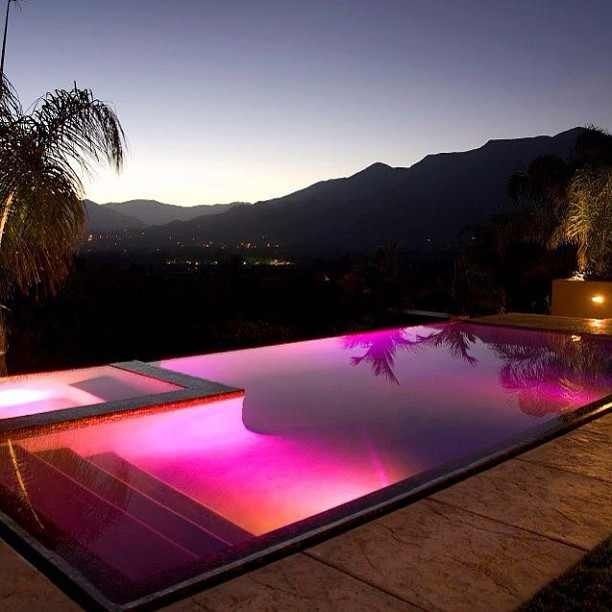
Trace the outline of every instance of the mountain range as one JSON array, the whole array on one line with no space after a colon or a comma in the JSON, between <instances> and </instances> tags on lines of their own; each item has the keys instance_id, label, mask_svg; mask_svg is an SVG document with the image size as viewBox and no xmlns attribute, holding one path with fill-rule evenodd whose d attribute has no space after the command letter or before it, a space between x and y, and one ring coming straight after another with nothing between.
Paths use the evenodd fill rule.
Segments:
<instances>
[{"instance_id":1,"label":"mountain range","mask_svg":"<svg viewBox=\"0 0 612 612\"><path fill-rule=\"evenodd\" d=\"M234 243L265 238L298 251L367 250L386 241L394 241L404 247L417 249L429 244L442 244L453 240L464 226L480 222L507 204L506 185L511 173L525 169L532 160L541 155L556 155L567 159L572 155L577 137L584 128L575 128L555 135L489 141L479 148L462 152L431 154L409 167L394 167L378 162L348 177L322 181L285 196L252 204L240 203L209 206L182 207L144 200L101 205L86 201L90 231L104 232L126 230L128 234L137 235L142 248L165 246L169 241L196 244L206 241Z\"/></svg>"},{"instance_id":2,"label":"mountain range","mask_svg":"<svg viewBox=\"0 0 612 612\"><path fill-rule=\"evenodd\" d=\"M241 203L188 206L182 206L162 203L154 200L137 199L123 202L112 202L100 205L90 200L85 200L84 202L88 218L88 229L93 232L110 232L128 229L137 229L151 226L168 224L174 221L188 221L197 217L220 214Z\"/></svg>"}]
</instances>

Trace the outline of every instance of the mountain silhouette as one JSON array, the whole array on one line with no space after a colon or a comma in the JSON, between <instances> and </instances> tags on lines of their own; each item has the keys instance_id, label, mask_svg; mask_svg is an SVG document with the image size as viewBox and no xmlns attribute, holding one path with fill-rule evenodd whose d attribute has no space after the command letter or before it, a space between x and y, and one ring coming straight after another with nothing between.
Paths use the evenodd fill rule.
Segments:
<instances>
[{"instance_id":1,"label":"mountain silhouette","mask_svg":"<svg viewBox=\"0 0 612 612\"><path fill-rule=\"evenodd\" d=\"M121 213L115 210L100 205L90 200L83 200L87 221L87 230L90 232L100 232L102 233L144 228L145 224L138 219Z\"/></svg>"},{"instance_id":2,"label":"mountain silhouette","mask_svg":"<svg viewBox=\"0 0 612 612\"><path fill-rule=\"evenodd\" d=\"M108 232L142 228L149 226L163 225L176 221L188 221L197 217L220 214L241 203L187 206L182 206L162 203L155 200L137 199L123 202L113 202L102 204L98 204L90 200L85 201L86 209L88 216L88 230L95 232Z\"/></svg>"},{"instance_id":3,"label":"mountain silhouette","mask_svg":"<svg viewBox=\"0 0 612 612\"><path fill-rule=\"evenodd\" d=\"M163 203L153 200L131 200L126 202L116 203L109 203L104 206L122 214L138 219L145 225L162 225L170 223L174 221L188 221L197 217L203 216L220 214L227 211L239 203L187 206L181 206Z\"/></svg>"},{"instance_id":4,"label":"mountain silhouette","mask_svg":"<svg viewBox=\"0 0 612 612\"><path fill-rule=\"evenodd\" d=\"M534 158L543 155L571 156L581 128L575 128L556 135L489 141L481 147L469 151L429 155L410 167L393 167L377 162L349 177L322 181L285 196L249 205L234 205L218 214L199 215L188 219L175 219L171 224L147 228L139 239L141 246L160 246L174 240L196 244L206 240L231 243L264 237L282 245L302 252L349 251L367 251L387 241L394 241L404 248L419 249L430 246L443 246L453 241L462 227L483 221L507 203L506 185L511 173L525 168ZM113 210L129 211L128 205L111 205ZM144 214L138 220L145 221Z\"/></svg>"}]
</instances>

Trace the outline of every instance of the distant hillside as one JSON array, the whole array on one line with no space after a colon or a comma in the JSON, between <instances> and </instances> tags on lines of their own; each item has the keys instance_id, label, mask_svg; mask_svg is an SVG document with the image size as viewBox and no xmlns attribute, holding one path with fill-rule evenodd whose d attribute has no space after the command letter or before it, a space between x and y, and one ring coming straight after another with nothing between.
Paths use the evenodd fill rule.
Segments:
<instances>
[{"instance_id":1,"label":"distant hillside","mask_svg":"<svg viewBox=\"0 0 612 612\"><path fill-rule=\"evenodd\" d=\"M190 206L180 206L162 203L154 200L132 200L124 202L103 204L104 207L139 220L145 225L162 225L176 221L188 221L197 217L220 214L230 209L239 203Z\"/></svg>"},{"instance_id":2,"label":"distant hillside","mask_svg":"<svg viewBox=\"0 0 612 612\"><path fill-rule=\"evenodd\" d=\"M129 216L120 213L110 208L107 208L89 200L84 200L84 204L87 220L87 229L91 232L114 232L120 230L131 230L143 228L144 224L139 220Z\"/></svg>"},{"instance_id":3,"label":"distant hillside","mask_svg":"<svg viewBox=\"0 0 612 612\"><path fill-rule=\"evenodd\" d=\"M112 232L139 229L149 226L164 225L176 221L188 221L195 218L221 214L242 203L203 205L189 207L161 203L153 200L134 200L117 203L99 204L89 200L84 200L88 219L87 224L88 232Z\"/></svg>"},{"instance_id":4,"label":"distant hillside","mask_svg":"<svg viewBox=\"0 0 612 612\"><path fill-rule=\"evenodd\" d=\"M581 127L552 136L490 141L481 147L470 151L429 155L409 168L393 168L382 163L376 163L349 177L323 181L289 195L248 206L234 207L222 215L198 217L189 221L173 222L171 226L149 228L141 241L141 246L162 245L170 239L196 243L205 240L235 242L264 236L291 248L310 252L358 250L368 250L389 240L398 242L402 247L418 249L428 244L441 245L455 239L459 231L468 224L481 222L507 202L506 185L511 173L525 168L536 156L552 154L567 158L572 154Z\"/></svg>"}]
</instances>

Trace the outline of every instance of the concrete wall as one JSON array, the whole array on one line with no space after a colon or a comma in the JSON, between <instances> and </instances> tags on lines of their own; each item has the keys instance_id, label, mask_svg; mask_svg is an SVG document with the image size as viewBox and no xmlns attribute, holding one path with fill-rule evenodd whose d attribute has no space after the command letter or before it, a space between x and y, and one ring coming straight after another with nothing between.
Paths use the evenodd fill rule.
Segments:
<instances>
[{"instance_id":1,"label":"concrete wall","mask_svg":"<svg viewBox=\"0 0 612 612\"><path fill-rule=\"evenodd\" d=\"M612 318L612 281L585 281L560 279L553 281L552 294L552 315L562 316L581 317L601 319L606 318Z\"/></svg>"}]
</instances>

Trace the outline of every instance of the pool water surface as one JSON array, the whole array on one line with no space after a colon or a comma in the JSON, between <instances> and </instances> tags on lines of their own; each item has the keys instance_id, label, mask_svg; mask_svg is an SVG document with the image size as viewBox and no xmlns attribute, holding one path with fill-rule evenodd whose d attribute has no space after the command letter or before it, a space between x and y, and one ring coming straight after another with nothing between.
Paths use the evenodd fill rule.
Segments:
<instances>
[{"instance_id":1,"label":"pool water surface","mask_svg":"<svg viewBox=\"0 0 612 612\"><path fill-rule=\"evenodd\" d=\"M80 574L80 586L97 601L126 605L175 586L211 576L237 562L321 530L388 501L492 453L572 422L574 414L612 394L612 342L607 338L523 330L458 322L386 330L254 349L166 360L157 367L243 389L245 395L161 411L79 423L73 427L38 429L4 441L0 447L0 509L17 527Z\"/></svg>"}]
</instances>

